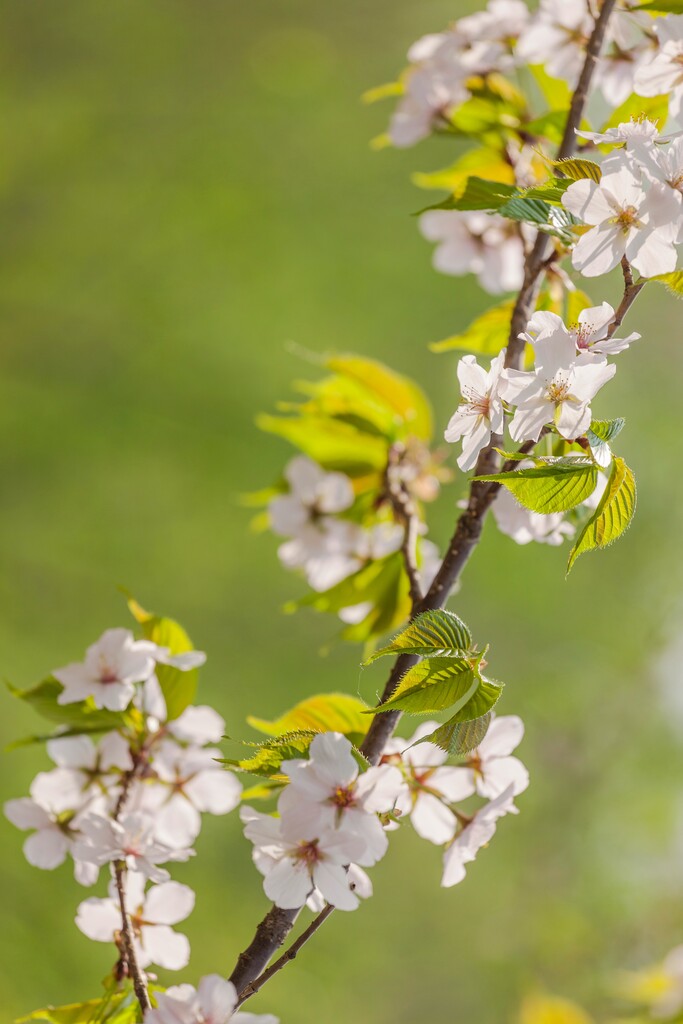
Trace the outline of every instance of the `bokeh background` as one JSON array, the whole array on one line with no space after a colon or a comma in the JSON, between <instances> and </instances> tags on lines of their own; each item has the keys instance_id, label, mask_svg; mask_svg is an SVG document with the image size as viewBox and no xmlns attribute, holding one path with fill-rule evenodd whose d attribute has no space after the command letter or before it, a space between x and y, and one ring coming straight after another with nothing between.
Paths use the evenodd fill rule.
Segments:
<instances>
[{"instance_id":1,"label":"bokeh background","mask_svg":"<svg viewBox=\"0 0 683 1024\"><path fill-rule=\"evenodd\" d=\"M401 0L323 4L307 0L145 0L70 0L66 5L9 0L0 9L2 243L0 247L0 673L19 686L80 655L105 627L128 622L117 584L128 586L145 606L180 619L209 656L199 695L222 711L232 735L248 736L247 712L271 717L315 690L347 689L371 699L383 680L380 668L360 676L358 650L336 647L324 658L317 652L333 633L332 622L309 613L285 618L279 609L301 586L278 568L273 538L252 534L238 495L273 482L289 452L282 442L256 432L253 415L288 395L289 380L309 371L288 348L353 350L380 358L419 379L433 399L441 425L455 406L455 356L429 355L427 343L463 328L488 302L473 282L434 275L411 213L425 202L409 181L410 171L443 167L453 154L441 139L406 153L370 151L368 140L383 130L389 108L361 106L362 90L393 78L411 41L475 5ZM354 915L337 914L296 963L272 982L252 1008L277 1011L283 1022L513 1021L521 994L538 985L601 1006L613 971L657 958L683 938L683 750L681 505L683 500L680 306L654 287L630 320L646 337L620 360L620 372L597 406L600 415L629 414L619 447L636 472L641 491L636 523L614 550L584 557L564 581L565 550L519 548L489 527L454 605L478 635L493 641L491 671L509 683L501 711L522 713L528 726L522 751L534 783L459 888L440 890L440 853L404 829L373 876L377 895ZM1 821L0 985L3 1020L41 1005L92 997L112 961L110 948L87 941L71 922L83 896L66 866L53 874L31 870L21 857L22 834ZM194 956L183 980L230 969L267 905L236 816L206 820L197 859L175 873L198 890L197 909L186 925ZM38 747L2 755L2 798L21 796L47 759ZM0 732L4 744L40 726L31 711L3 697ZM433 513L433 535L445 542L462 485L453 485Z\"/></svg>"}]
</instances>

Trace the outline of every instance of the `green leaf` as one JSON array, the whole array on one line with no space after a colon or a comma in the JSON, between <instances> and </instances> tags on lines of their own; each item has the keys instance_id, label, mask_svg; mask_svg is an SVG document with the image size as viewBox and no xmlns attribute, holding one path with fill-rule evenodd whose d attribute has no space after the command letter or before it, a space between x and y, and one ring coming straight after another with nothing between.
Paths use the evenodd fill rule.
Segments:
<instances>
[{"instance_id":1,"label":"green leaf","mask_svg":"<svg viewBox=\"0 0 683 1024\"><path fill-rule=\"evenodd\" d=\"M277 719L270 721L251 716L246 717L248 724L259 731L271 736L279 736L294 731L305 731L316 732L335 731L360 740L366 733L368 726L367 719L363 716L367 706L358 698L341 693L331 693L312 696L300 702Z\"/></svg>"},{"instance_id":2,"label":"green leaf","mask_svg":"<svg viewBox=\"0 0 683 1024\"><path fill-rule=\"evenodd\" d=\"M532 186L526 189L520 194L522 198L531 199L539 199L551 204L560 204L568 187L571 185L571 181L566 178L560 178L554 177L538 185Z\"/></svg>"},{"instance_id":3,"label":"green leaf","mask_svg":"<svg viewBox=\"0 0 683 1024\"><path fill-rule=\"evenodd\" d=\"M344 354L327 358L326 364L331 370L360 384L387 405L414 436L426 441L431 439L433 431L433 418L430 404L423 391L410 379L397 373L378 361L349 354Z\"/></svg>"},{"instance_id":4,"label":"green leaf","mask_svg":"<svg viewBox=\"0 0 683 1024\"><path fill-rule=\"evenodd\" d=\"M514 184L514 172L509 163L504 157L500 148L480 147L466 152L452 165L439 171L428 173L415 173L412 177L413 182L419 187L427 189L442 189L454 193L465 186L468 178L475 176L491 181Z\"/></svg>"},{"instance_id":5,"label":"green leaf","mask_svg":"<svg viewBox=\"0 0 683 1024\"><path fill-rule=\"evenodd\" d=\"M567 82L562 79L557 79L550 76L543 65L534 65L529 68L536 82L552 111L556 111L562 114L565 122L571 99L571 90Z\"/></svg>"},{"instance_id":6,"label":"green leaf","mask_svg":"<svg viewBox=\"0 0 683 1024\"><path fill-rule=\"evenodd\" d=\"M588 159L572 157L562 160L548 160L548 163L559 171L567 178L573 181L584 179L588 179L597 183L601 182L602 172L600 165Z\"/></svg>"},{"instance_id":7,"label":"green leaf","mask_svg":"<svg viewBox=\"0 0 683 1024\"><path fill-rule=\"evenodd\" d=\"M168 648L172 656L188 652L195 649L187 633L181 625L174 620L157 616L144 610L133 597L128 597L128 606L131 613L141 626L145 638L162 647ZM178 717L193 700L198 686L198 670L183 671L170 665L157 664L156 673L166 703L168 720L172 720Z\"/></svg>"},{"instance_id":8,"label":"green leaf","mask_svg":"<svg viewBox=\"0 0 683 1024\"><path fill-rule=\"evenodd\" d=\"M591 460L581 458L547 460L546 464L524 469L478 477L480 481L497 482L506 487L524 507L536 512L547 514L573 509L591 495L596 487L598 470Z\"/></svg>"},{"instance_id":9,"label":"green leaf","mask_svg":"<svg viewBox=\"0 0 683 1024\"><path fill-rule=\"evenodd\" d=\"M279 772L283 761L306 756L311 743L319 732L313 731L296 730L279 736L259 744L251 743L244 744L257 750L251 757L240 760L228 759L217 759L221 763L230 765L234 770L272 779L279 781L286 782L288 778Z\"/></svg>"},{"instance_id":10,"label":"green leaf","mask_svg":"<svg viewBox=\"0 0 683 1024\"><path fill-rule=\"evenodd\" d=\"M426 656L464 657L470 653L472 645L472 637L469 629L455 613L441 609L422 612L403 630L394 637L387 646L375 651L364 664L370 664L382 656L405 653Z\"/></svg>"},{"instance_id":11,"label":"green leaf","mask_svg":"<svg viewBox=\"0 0 683 1024\"><path fill-rule=\"evenodd\" d=\"M502 691L502 685L486 680L480 673L481 654L477 659L468 660L459 658L438 657L426 659L409 670L401 680L394 694L376 710L380 711L399 710L414 714L434 714L449 708L455 708L456 717L463 721L479 717L484 714L494 706Z\"/></svg>"},{"instance_id":12,"label":"green leaf","mask_svg":"<svg viewBox=\"0 0 683 1024\"><path fill-rule=\"evenodd\" d=\"M431 351L438 354L456 349L494 357L508 344L509 338L512 312L514 304L513 300L507 300L501 304L493 307L472 322L464 332L429 345Z\"/></svg>"},{"instance_id":13,"label":"green leaf","mask_svg":"<svg viewBox=\"0 0 683 1024\"><path fill-rule=\"evenodd\" d=\"M653 14L683 14L683 0L650 0L652 1L633 9L639 11L643 10Z\"/></svg>"},{"instance_id":14,"label":"green leaf","mask_svg":"<svg viewBox=\"0 0 683 1024\"><path fill-rule=\"evenodd\" d=\"M48 678L32 688L22 690L7 683L8 688L13 696L27 703L39 714L50 721L70 727L69 735L77 735L83 732L98 732L121 728L128 722L124 712L113 712L96 708L92 698L85 701L62 705L58 703L58 698L63 690L62 684L52 677Z\"/></svg>"},{"instance_id":15,"label":"green leaf","mask_svg":"<svg viewBox=\"0 0 683 1024\"><path fill-rule=\"evenodd\" d=\"M518 191L514 186L498 182L485 180L475 176L467 179L464 189L460 194L451 196L446 199L441 203L429 206L425 209L485 210L496 210L510 200Z\"/></svg>"},{"instance_id":16,"label":"green leaf","mask_svg":"<svg viewBox=\"0 0 683 1024\"><path fill-rule=\"evenodd\" d=\"M683 296L683 271L678 270L670 273L655 276L649 280L664 284L669 292L673 295L677 297Z\"/></svg>"},{"instance_id":17,"label":"green leaf","mask_svg":"<svg viewBox=\"0 0 683 1024\"><path fill-rule=\"evenodd\" d=\"M583 291L577 289L567 293L566 302L566 322L571 325L577 323L579 315L584 309L592 307L594 304L590 297Z\"/></svg>"},{"instance_id":18,"label":"green leaf","mask_svg":"<svg viewBox=\"0 0 683 1024\"><path fill-rule=\"evenodd\" d=\"M641 97L633 94L618 108L613 112L609 118L602 126L600 130L602 133L632 119L637 120L644 117L659 123L660 127L666 122L668 115L668 94L655 97Z\"/></svg>"},{"instance_id":19,"label":"green leaf","mask_svg":"<svg viewBox=\"0 0 683 1024\"><path fill-rule=\"evenodd\" d=\"M382 470L386 464L387 452L386 440L381 437L374 437L350 424L324 416L308 415L285 417L262 414L257 417L256 422L260 429L280 436L327 469L336 469L347 472L351 475L369 470Z\"/></svg>"},{"instance_id":20,"label":"green leaf","mask_svg":"<svg viewBox=\"0 0 683 1024\"><path fill-rule=\"evenodd\" d=\"M571 570L576 560L582 553L597 548L605 548L619 538L631 523L636 508L636 483L632 472L621 458L615 456L608 485L594 514L585 525L578 537L569 555L567 574Z\"/></svg>"},{"instance_id":21,"label":"green leaf","mask_svg":"<svg viewBox=\"0 0 683 1024\"><path fill-rule=\"evenodd\" d=\"M84 1002L65 1005L58 1007L48 1006L16 1020L14 1024L28 1024L28 1022L42 1022L42 1024L133 1024L137 1019L137 1005L128 992L124 991Z\"/></svg>"},{"instance_id":22,"label":"green leaf","mask_svg":"<svg viewBox=\"0 0 683 1024\"><path fill-rule=\"evenodd\" d=\"M524 132L533 135L543 137L551 142L559 144L562 139L567 118L567 114L565 110L555 110L549 111L537 118L524 124Z\"/></svg>"},{"instance_id":23,"label":"green leaf","mask_svg":"<svg viewBox=\"0 0 683 1024\"><path fill-rule=\"evenodd\" d=\"M571 229L578 222L569 211L560 206L554 206L540 199L526 198L520 194L498 208L499 215L517 222L523 222L531 224L543 232L567 240L571 237Z\"/></svg>"},{"instance_id":24,"label":"green leaf","mask_svg":"<svg viewBox=\"0 0 683 1024\"><path fill-rule=\"evenodd\" d=\"M596 447L602 444L608 444L620 434L625 424L624 418L619 417L611 420L593 420L589 429L586 435L592 447Z\"/></svg>"},{"instance_id":25,"label":"green leaf","mask_svg":"<svg viewBox=\"0 0 683 1024\"><path fill-rule=\"evenodd\" d=\"M452 756L461 756L469 753L480 745L486 734L491 720L490 712L481 717L461 722L457 716L451 719L428 736L423 738L420 742L430 741Z\"/></svg>"}]
</instances>

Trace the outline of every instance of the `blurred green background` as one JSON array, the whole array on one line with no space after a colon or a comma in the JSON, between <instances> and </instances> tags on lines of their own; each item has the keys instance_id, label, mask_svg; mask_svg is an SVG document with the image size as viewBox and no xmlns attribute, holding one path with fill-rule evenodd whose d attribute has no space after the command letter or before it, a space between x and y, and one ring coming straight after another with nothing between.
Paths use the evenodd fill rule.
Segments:
<instances>
[{"instance_id":1,"label":"blurred green background","mask_svg":"<svg viewBox=\"0 0 683 1024\"><path fill-rule=\"evenodd\" d=\"M323 4L306 1L73 0L60 4L7 0L0 10L2 264L0 268L0 642L2 675L20 686L75 658L108 626L128 623L116 584L126 584L146 606L180 619L209 656L200 696L222 711L230 734L247 736L246 713L270 717L315 690L358 689L369 700L382 683L381 668L359 675L359 650L338 648L319 657L335 626L312 613L284 618L279 608L302 587L278 568L273 538L251 534L239 494L271 483L289 454L285 445L254 430L253 415L288 395L288 382L308 371L286 347L353 350L381 358L425 385L443 425L456 403L455 356L430 356L426 344L462 328L488 301L473 282L434 275L411 213L425 203L408 176L449 162L449 144L440 140L407 153L371 152L367 141L384 129L389 107L362 108L360 92L393 77L410 42L475 5L401 0ZM376 896L353 915L337 914L296 963L271 983L252 1009L277 1012L284 1024L513 1021L521 993L538 984L600 1005L611 970L655 959L683 937L683 754L681 500L680 308L662 291L652 291L631 318L646 339L620 359L620 373L596 406L599 415L629 414L619 446L640 480L639 510L631 531L613 550L584 557L565 582L565 550L517 547L489 526L454 605L479 636L493 641L491 671L509 683L500 711L522 713L528 726L522 754L534 783L460 887L440 890L440 853L405 829L373 874ZM65 867L53 874L31 870L21 856L22 835L2 819L0 969L3 1020L44 1004L95 996L112 951L83 937L71 922L83 891ZM186 925L194 955L183 980L230 969L267 904L236 817L207 819L196 860L175 873L198 890L197 909ZM22 796L46 756L34 747L2 756L2 798ZM6 696L0 714L2 743L37 729L35 716ZM433 513L433 535L445 542L461 488L456 483Z\"/></svg>"}]
</instances>

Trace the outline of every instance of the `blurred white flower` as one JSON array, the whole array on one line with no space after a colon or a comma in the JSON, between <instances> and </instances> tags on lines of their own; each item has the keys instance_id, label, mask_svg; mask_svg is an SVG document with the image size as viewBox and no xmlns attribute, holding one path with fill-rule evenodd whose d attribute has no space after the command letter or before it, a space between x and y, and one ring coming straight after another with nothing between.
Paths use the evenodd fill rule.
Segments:
<instances>
[{"instance_id":1,"label":"blurred white flower","mask_svg":"<svg viewBox=\"0 0 683 1024\"><path fill-rule=\"evenodd\" d=\"M201 979L197 989L188 984L169 987L165 992L156 993L157 1008L146 1010L144 1020L145 1024L229 1024L279 1024L278 1019L271 1015L256 1015L249 1013L235 1012L238 998L233 984L217 975L208 975Z\"/></svg>"},{"instance_id":2,"label":"blurred white flower","mask_svg":"<svg viewBox=\"0 0 683 1024\"><path fill-rule=\"evenodd\" d=\"M74 858L99 866L114 861L122 861L130 871L138 872L151 881L162 882L169 880L168 872L157 865L171 861L185 861L194 855L194 851L187 849L173 849L157 840L155 834L155 822L153 816L140 812L125 814L119 821L93 814L87 814L80 823L81 836L74 844Z\"/></svg>"},{"instance_id":3,"label":"blurred white flower","mask_svg":"<svg viewBox=\"0 0 683 1024\"><path fill-rule=\"evenodd\" d=\"M421 215L419 222L421 232L427 240L438 243L432 259L435 269L443 273L457 276L471 273L476 275L482 288L493 295L516 290L521 287L523 275L524 249L520 226L502 217L485 213L453 210L429 210Z\"/></svg>"},{"instance_id":4,"label":"blurred white flower","mask_svg":"<svg viewBox=\"0 0 683 1024\"><path fill-rule=\"evenodd\" d=\"M474 860L478 851L489 843L495 833L497 821L503 816L509 813L517 813L517 809L513 804L514 786L509 787L479 810L463 824L461 829L445 851L443 861L444 869L441 883L442 887L451 887L464 879L466 872L466 864Z\"/></svg>"},{"instance_id":5,"label":"blurred white flower","mask_svg":"<svg viewBox=\"0 0 683 1024\"><path fill-rule=\"evenodd\" d=\"M72 663L52 673L64 688L57 698L60 705L77 702L91 697L97 707L115 711L125 710L135 694L135 684L144 682L154 671L157 646L149 641L135 639L129 630L118 628L106 630L98 641L87 649L84 663Z\"/></svg>"}]
</instances>

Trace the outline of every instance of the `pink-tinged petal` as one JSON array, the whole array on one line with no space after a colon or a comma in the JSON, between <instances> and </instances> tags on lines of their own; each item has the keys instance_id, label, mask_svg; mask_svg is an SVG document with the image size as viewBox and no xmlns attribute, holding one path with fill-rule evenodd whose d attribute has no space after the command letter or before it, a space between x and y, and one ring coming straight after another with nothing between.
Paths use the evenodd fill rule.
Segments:
<instances>
[{"instance_id":1,"label":"pink-tinged petal","mask_svg":"<svg viewBox=\"0 0 683 1024\"><path fill-rule=\"evenodd\" d=\"M178 738L185 741L197 743L201 745L208 743L218 743L222 738L225 731L225 721L213 708L206 706L188 706L182 714L169 725L169 730Z\"/></svg>"},{"instance_id":2,"label":"pink-tinged petal","mask_svg":"<svg viewBox=\"0 0 683 1024\"><path fill-rule=\"evenodd\" d=\"M661 230L649 232L642 231L629 240L626 249L627 258L643 277L651 277L675 271L677 262L677 251L667 232Z\"/></svg>"},{"instance_id":3,"label":"pink-tinged petal","mask_svg":"<svg viewBox=\"0 0 683 1024\"><path fill-rule=\"evenodd\" d=\"M85 795L83 791L83 776L78 772L65 768L56 768L48 772L41 772L34 779L30 788L31 796L42 806L57 814L67 810L75 810L83 805Z\"/></svg>"},{"instance_id":4,"label":"pink-tinged petal","mask_svg":"<svg viewBox=\"0 0 683 1024\"><path fill-rule=\"evenodd\" d=\"M267 896L279 907L283 909L297 909L304 905L313 885L310 875L306 867L300 862L294 862L287 857L278 862L264 879L264 890Z\"/></svg>"},{"instance_id":5,"label":"pink-tinged petal","mask_svg":"<svg viewBox=\"0 0 683 1024\"><path fill-rule=\"evenodd\" d=\"M457 374L461 391L471 390L482 395L488 392L489 386L488 373L478 364L474 355L466 355L459 360L457 368Z\"/></svg>"},{"instance_id":6,"label":"pink-tinged petal","mask_svg":"<svg viewBox=\"0 0 683 1024\"><path fill-rule=\"evenodd\" d=\"M99 867L95 864L82 861L74 858L74 876L76 881L81 885L85 887L90 887L97 882L99 875Z\"/></svg>"},{"instance_id":7,"label":"pink-tinged petal","mask_svg":"<svg viewBox=\"0 0 683 1024\"><path fill-rule=\"evenodd\" d=\"M51 821L49 813L33 799L27 798L21 798L7 801L4 806L4 814L10 822L21 830L34 829L42 829L48 826Z\"/></svg>"},{"instance_id":8,"label":"pink-tinged petal","mask_svg":"<svg viewBox=\"0 0 683 1024\"><path fill-rule=\"evenodd\" d=\"M98 748L100 770L107 771L116 768L126 771L133 767L132 758L129 745L125 739L118 732L112 732L105 735L100 742Z\"/></svg>"},{"instance_id":9,"label":"pink-tinged petal","mask_svg":"<svg viewBox=\"0 0 683 1024\"><path fill-rule=\"evenodd\" d=\"M613 308L609 303L605 301L600 306L587 308L583 309L578 317L578 323L590 329L590 337L602 337L605 330L613 321L615 316L615 312Z\"/></svg>"},{"instance_id":10,"label":"pink-tinged petal","mask_svg":"<svg viewBox=\"0 0 683 1024\"><path fill-rule=\"evenodd\" d=\"M552 334L563 331L567 334L567 330L560 316L554 313L547 311L537 311L531 317L527 325L527 332L534 341L545 334Z\"/></svg>"},{"instance_id":11,"label":"pink-tinged petal","mask_svg":"<svg viewBox=\"0 0 683 1024\"><path fill-rule=\"evenodd\" d=\"M125 682L92 684L91 694L96 707L112 711L123 711L128 707L135 695L135 687L132 682Z\"/></svg>"},{"instance_id":12,"label":"pink-tinged petal","mask_svg":"<svg viewBox=\"0 0 683 1024\"><path fill-rule=\"evenodd\" d=\"M193 777L184 787L187 795L198 810L216 815L226 814L234 809L239 803L242 790L241 784L233 774L217 767L217 770L202 771Z\"/></svg>"},{"instance_id":13,"label":"pink-tinged petal","mask_svg":"<svg viewBox=\"0 0 683 1024\"><path fill-rule=\"evenodd\" d=\"M529 782L529 772L519 759L513 756L495 758L484 766L483 775L477 779L477 790L481 796L492 798L497 797L512 785L515 796L527 789Z\"/></svg>"},{"instance_id":14,"label":"pink-tinged petal","mask_svg":"<svg viewBox=\"0 0 683 1024\"><path fill-rule=\"evenodd\" d=\"M330 732L317 735L313 740L310 747L310 760L315 770L316 775L335 786L346 785L355 780L358 774L358 766L351 752L352 746L350 742L346 737L339 733Z\"/></svg>"},{"instance_id":15,"label":"pink-tinged petal","mask_svg":"<svg viewBox=\"0 0 683 1024\"><path fill-rule=\"evenodd\" d=\"M609 272L618 265L624 254L626 246L626 238L620 227L607 222L596 227L581 236L572 253L573 267L588 277L600 276Z\"/></svg>"},{"instance_id":16,"label":"pink-tinged petal","mask_svg":"<svg viewBox=\"0 0 683 1024\"><path fill-rule=\"evenodd\" d=\"M562 201L564 206L567 210L586 224L597 225L610 218L614 215L614 211L603 191L597 183L587 179L582 179L571 184L565 192Z\"/></svg>"},{"instance_id":17,"label":"pink-tinged petal","mask_svg":"<svg viewBox=\"0 0 683 1024\"><path fill-rule=\"evenodd\" d=\"M445 766L435 770L429 777L428 784L430 789L437 791L450 803L457 803L474 794L475 788L472 771L463 766Z\"/></svg>"},{"instance_id":18,"label":"pink-tinged petal","mask_svg":"<svg viewBox=\"0 0 683 1024\"><path fill-rule=\"evenodd\" d=\"M624 149L614 152L603 164L600 188L616 214L623 209L631 206L638 210L644 198L644 193L641 169Z\"/></svg>"},{"instance_id":19,"label":"pink-tinged petal","mask_svg":"<svg viewBox=\"0 0 683 1024\"><path fill-rule=\"evenodd\" d=\"M359 777L356 786L356 796L366 812L383 813L391 811L399 795L405 787L403 777L398 768L390 765L381 765L369 769Z\"/></svg>"},{"instance_id":20,"label":"pink-tinged petal","mask_svg":"<svg viewBox=\"0 0 683 1024\"><path fill-rule=\"evenodd\" d=\"M443 859L443 871L441 883L441 887L451 887L459 883L465 878L466 872L460 848L454 844L445 851Z\"/></svg>"},{"instance_id":21,"label":"pink-tinged petal","mask_svg":"<svg viewBox=\"0 0 683 1024\"><path fill-rule=\"evenodd\" d=\"M176 794L160 809L155 818L155 835L163 843L174 849L180 849L193 844L201 829L201 816L192 803L181 794Z\"/></svg>"},{"instance_id":22,"label":"pink-tinged petal","mask_svg":"<svg viewBox=\"0 0 683 1024\"><path fill-rule=\"evenodd\" d=\"M359 898L351 891L346 871L342 866L322 862L315 865L313 871L313 881L328 903L340 910L348 911L355 910L359 904Z\"/></svg>"},{"instance_id":23,"label":"pink-tinged petal","mask_svg":"<svg viewBox=\"0 0 683 1024\"><path fill-rule=\"evenodd\" d=\"M373 814L369 814L357 808L350 808L343 814L342 821L339 831L348 829L356 837L363 842L364 848L361 853L360 848L353 847L353 857L346 854L343 857L343 864L349 863L351 859L365 866L372 866L384 857L388 847L388 836L377 817ZM325 852L330 853L329 845Z\"/></svg>"},{"instance_id":24,"label":"pink-tinged petal","mask_svg":"<svg viewBox=\"0 0 683 1024\"><path fill-rule=\"evenodd\" d=\"M231 1024L280 1024L279 1019L270 1014L254 1014L247 1012L239 1012L230 1018Z\"/></svg>"},{"instance_id":25,"label":"pink-tinged petal","mask_svg":"<svg viewBox=\"0 0 683 1024\"><path fill-rule=\"evenodd\" d=\"M371 880L367 873L360 867L355 864L350 864L347 871L347 877L349 885L356 894L362 899L370 898L373 894L373 888Z\"/></svg>"},{"instance_id":26,"label":"pink-tinged petal","mask_svg":"<svg viewBox=\"0 0 683 1024\"><path fill-rule=\"evenodd\" d=\"M176 932L166 925L142 926L141 933L141 946L144 951L149 962L168 970L179 970L188 965L190 957L190 945L186 936Z\"/></svg>"},{"instance_id":27,"label":"pink-tinged petal","mask_svg":"<svg viewBox=\"0 0 683 1024\"><path fill-rule=\"evenodd\" d=\"M187 918L194 908L195 902L195 892L188 886L174 881L170 881L154 887L150 889L144 902L144 920L154 924L173 925Z\"/></svg>"},{"instance_id":28,"label":"pink-tinged petal","mask_svg":"<svg viewBox=\"0 0 683 1024\"><path fill-rule=\"evenodd\" d=\"M528 404L517 409L510 424L510 434L513 439L521 442L527 440L537 441L543 428L552 420L554 412L554 406L540 395L535 404Z\"/></svg>"},{"instance_id":29,"label":"pink-tinged petal","mask_svg":"<svg viewBox=\"0 0 683 1024\"><path fill-rule=\"evenodd\" d=\"M402 752L404 761L415 768L424 768L440 766L448 759L448 753L431 742L417 742L433 733L440 725L436 722L427 722L420 726L409 740L396 739L398 750Z\"/></svg>"},{"instance_id":30,"label":"pink-tinged petal","mask_svg":"<svg viewBox=\"0 0 683 1024\"><path fill-rule=\"evenodd\" d=\"M78 908L75 922L80 931L92 940L102 942L112 942L116 931L121 929L121 916L120 909L112 899L89 898L81 903Z\"/></svg>"},{"instance_id":31,"label":"pink-tinged petal","mask_svg":"<svg viewBox=\"0 0 683 1024\"><path fill-rule=\"evenodd\" d=\"M578 357L574 372L574 377L571 390L577 398L586 401L592 400L601 388L613 378L616 372L616 365L607 363L606 359L590 354L583 354Z\"/></svg>"},{"instance_id":32,"label":"pink-tinged petal","mask_svg":"<svg viewBox=\"0 0 683 1024\"><path fill-rule=\"evenodd\" d=\"M576 348L574 340L566 330L562 330L549 334L545 334L537 339L534 346L535 352L535 365L538 370L543 370L543 376L547 379L554 377L557 372L564 370L571 366L574 361Z\"/></svg>"},{"instance_id":33,"label":"pink-tinged petal","mask_svg":"<svg viewBox=\"0 0 683 1024\"><path fill-rule=\"evenodd\" d=\"M291 785L284 790L278 801L278 811L280 815L280 829L283 842L296 844L300 841L316 839L324 830L334 827L336 817L336 808L330 803L308 801L297 788Z\"/></svg>"},{"instance_id":34,"label":"pink-tinged petal","mask_svg":"<svg viewBox=\"0 0 683 1024\"><path fill-rule=\"evenodd\" d=\"M651 62L637 69L635 77L635 89L638 95L647 97L663 95L669 93L675 84L680 72L667 58L660 55Z\"/></svg>"},{"instance_id":35,"label":"pink-tinged petal","mask_svg":"<svg viewBox=\"0 0 683 1024\"><path fill-rule=\"evenodd\" d=\"M326 513L335 513L345 510L353 504L355 496L352 483L348 476L339 472L327 473L317 490L316 507L319 512Z\"/></svg>"},{"instance_id":36,"label":"pink-tinged petal","mask_svg":"<svg viewBox=\"0 0 683 1024\"><path fill-rule=\"evenodd\" d=\"M61 705L83 701L91 694L93 684L90 674L82 664L72 663L63 668L53 671L53 676L62 684L64 688L57 698L57 703Z\"/></svg>"},{"instance_id":37,"label":"pink-tinged petal","mask_svg":"<svg viewBox=\"0 0 683 1024\"><path fill-rule=\"evenodd\" d=\"M316 463L305 455L299 455L291 459L284 471L284 475L294 494L306 504L312 505L315 501L317 489L324 477L324 470Z\"/></svg>"},{"instance_id":38,"label":"pink-tinged petal","mask_svg":"<svg viewBox=\"0 0 683 1024\"><path fill-rule=\"evenodd\" d=\"M226 1024L235 1008L237 1001L237 994L233 984L217 974L213 974L203 977L200 981L197 990L202 1011L207 1024Z\"/></svg>"},{"instance_id":39,"label":"pink-tinged petal","mask_svg":"<svg viewBox=\"0 0 683 1024\"><path fill-rule=\"evenodd\" d=\"M554 421L559 434L569 441L583 435L590 425L591 419L591 413L590 406L585 402L577 402L570 400L565 400L559 407Z\"/></svg>"},{"instance_id":40,"label":"pink-tinged petal","mask_svg":"<svg viewBox=\"0 0 683 1024\"><path fill-rule=\"evenodd\" d=\"M479 417L475 424L474 429L464 437L462 454L458 457L457 462L460 468L465 472L469 472L476 464L480 452L489 442L491 438L491 430L490 423L482 417Z\"/></svg>"},{"instance_id":41,"label":"pink-tinged petal","mask_svg":"<svg viewBox=\"0 0 683 1024\"><path fill-rule=\"evenodd\" d=\"M27 860L31 865L44 870L51 870L62 864L65 860L68 848L68 840L60 830L55 827L42 829L28 837L23 846L23 851Z\"/></svg>"},{"instance_id":42,"label":"pink-tinged petal","mask_svg":"<svg viewBox=\"0 0 683 1024\"><path fill-rule=\"evenodd\" d=\"M442 801L430 793L420 792L411 815L411 820L414 828L420 837L438 845L442 845L452 839L455 833L457 822L455 816Z\"/></svg>"},{"instance_id":43,"label":"pink-tinged petal","mask_svg":"<svg viewBox=\"0 0 683 1024\"><path fill-rule=\"evenodd\" d=\"M278 535L286 537L295 536L304 525L308 522L310 514L309 510L295 494L275 497L269 504L268 512L271 529Z\"/></svg>"},{"instance_id":44,"label":"pink-tinged petal","mask_svg":"<svg viewBox=\"0 0 683 1024\"><path fill-rule=\"evenodd\" d=\"M97 759L97 755L95 745L89 737L83 735L74 737L56 738L48 741L46 746L48 755L59 767L70 768L81 768L94 769Z\"/></svg>"},{"instance_id":45,"label":"pink-tinged petal","mask_svg":"<svg viewBox=\"0 0 683 1024\"><path fill-rule=\"evenodd\" d=\"M280 820L257 811L250 807L244 805L240 810L240 817L245 826L243 835L258 847L261 847L274 856L281 854L283 846L280 830Z\"/></svg>"},{"instance_id":46,"label":"pink-tinged petal","mask_svg":"<svg viewBox=\"0 0 683 1024\"><path fill-rule=\"evenodd\" d=\"M509 756L522 741L524 734L524 724L521 718L515 714L506 716L496 716L491 723L488 730L477 751L480 758L484 759Z\"/></svg>"},{"instance_id":47,"label":"pink-tinged petal","mask_svg":"<svg viewBox=\"0 0 683 1024\"><path fill-rule=\"evenodd\" d=\"M461 437L469 432L478 419L478 413L472 410L469 404L462 404L455 412L452 416L444 432L444 439L450 443L457 443Z\"/></svg>"}]
</instances>

